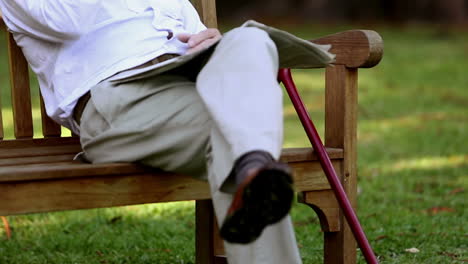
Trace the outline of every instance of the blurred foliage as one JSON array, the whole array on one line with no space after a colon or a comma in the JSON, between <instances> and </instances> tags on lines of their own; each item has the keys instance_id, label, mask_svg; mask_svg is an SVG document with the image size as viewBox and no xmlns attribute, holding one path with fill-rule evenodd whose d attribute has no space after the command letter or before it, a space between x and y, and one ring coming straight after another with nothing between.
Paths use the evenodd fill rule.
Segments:
<instances>
[{"instance_id":1,"label":"blurred foliage","mask_svg":"<svg viewBox=\"0 0 468 264\"><path fill-rule=\"evenodd\" d=\"M468 2L464 0L415 0L411 1L401 0L277 0L273 1L265 0L239 0L235 1L221 0L217 0L218 12L223 21L227 19L238 22L250 18L268 18L272 20L282 19L295 20L303 22L318 21L336 22L351 21L357 22L370 21L382 21L394 23L404 23L414 21L418 21L435 22L443 24L459 24L467 22L468 14Z\"/></svg>"}]
</instances>

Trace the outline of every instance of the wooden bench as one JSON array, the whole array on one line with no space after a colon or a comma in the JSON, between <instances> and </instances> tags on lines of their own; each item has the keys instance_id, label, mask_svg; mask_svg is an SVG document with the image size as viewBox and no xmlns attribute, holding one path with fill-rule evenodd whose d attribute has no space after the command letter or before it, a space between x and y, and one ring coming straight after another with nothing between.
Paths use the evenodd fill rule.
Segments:
<instances>
[{"instance_id":1,"label":"wooden bench","mask_svg":"<svg viewBox=\"0 0 468 264\"><path fill-rule=\"evenodd\" d=\"M33 126L28 67L20 49L16 45L11 34L7 33L11 83L12 105L14 117L14 140L0 140L0 216L67 210L95 208L151 203L191 200L196 200L196 263L205 264L224 263L222 243L218 235L210 198L208 184L183 175L177 175L132 164L85 164L71 160L80 151L79 138L61 136L61 128L47 117L41 102L42 134L44 138L33 138ZM372 67L379 63L382 56L383 43L379 35L373 31L353 30L313 40L317 43L334 45L331 51L337 55L336 66L326 68L325 107L325 144L335 167L353 204L356 204L356 154L357 86L358 68ZM345 222L332 192L313 151L307 148L284 149L281 159L293 168L295 181L300 201L312 207L318 215L324 234L324 263L356 263L356 245L351 233ZM194 4L205 24L212 28L217 26L215 6L215 0L194 0ZM0 138L3 139L3 123L0 116Z\"/></svg>"}]
</instances>

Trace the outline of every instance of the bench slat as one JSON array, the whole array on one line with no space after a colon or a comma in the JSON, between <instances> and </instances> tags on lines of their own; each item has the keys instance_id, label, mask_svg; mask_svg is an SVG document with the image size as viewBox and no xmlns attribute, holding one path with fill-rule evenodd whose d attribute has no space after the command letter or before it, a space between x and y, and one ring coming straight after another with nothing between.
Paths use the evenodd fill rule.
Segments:
<instances>
[{"instance_id":1,"label":"bench slat","mask_svg":"<svg viewBox=\"0 0 468 264\"><path fill-rule=\"evenodd\" d=\"M15 135L16 138L33 138L33 128L32 115L31 100L29 80L29 75L28 64L22 53L21 49L17 46L11 33L7 32L8 36L8 44L10 72L10 78L12 94L12 101L14 121Z\"/></svg>"},{"instance_id":2,"label":"bench slat","mask_svg":"<svg viewBox=\"0 0 468 264\"><path fill-rule=\"evenodd\" d=\"M61 135L61 126L59 125L55 122L47 115L45 107L42 96L40 97L41 111L42 129L43 135L45 138L54 137L60 137Z\"/></svg>"},{"instance_id":3,"label":"bench slat","mask_svg":"<svg viewBox=\"0 0 468 264\"><path fill-rule=\"evenodd\" d=\"M17 183L0 183L0 215L8 215L63 210L97 208L125 205L186 200L201 199L209 199L209 188L205 182L182 176L172 177L162 174L133 174L110 177L106 176L95 176L83 178Z\"/></svg>"},{"instance_id":4,"label":"bench slat","mask_svg":"<svg viewBox=\"0 0 468 264\"><path fill-rule=\"evenodd\" d=\"M0 215L7 215L65 210L96 208L149 203L191 200L202 200L210 198L209 188L206 182L186 176L173 174L160 171L156 171L152 173L141 172L124 175L91 175L87 177L17 182L0 182ZM325 176L322 171L319 163L315 161L291 163L294 174L296 191L328 190L330 187ZM112 165L111 171L117 172L116 168L123 170L131 168L130 164ZM342 164L342 160L334 160L333 165L338 169Z\"/></svg>"},{"instance_id":5,"label":"bench slat","mask_svg":"<svg viewBox=\"0 0 468 264\"><path fill-rule=\"evenodd\" d=\"M0 167L13 166L18 166L36 164L47 164L60 162L69 161L73 159L75 155L76 154L60 154L56 155L49 156L27 157L10 158L6 159L0 159Z\"/></svg>"},{"instance_id":6,"label":"bench slat","mask_svg":"<svg viewBox=\"0 0 468 264\"><path fill-rule=\"evenodd\" d=\"M203 23L209 28L217 28L217 22L216 5L215 1L199 0L193 0L192 2L197 11Z\"/></svg>"},{"instance_id":7,"label":"bench slat","mask_svg":"<svg viewBox=\"0 0 468 264\"><path fill-rule=\"evenodd\" d=\"M11 159L3 159L4 166L0 166L0 182L36 181L63 178L75 178L92 176L107 175L111 177L118 175L145 173L160 173L155 169L131 163L90 164L87 164L69 160L63 160L63 156L66 156L68 147L46 147L48 154L41 157L40 147L28 150L24 149L10 151L6 153L1 152L0 157L9 153ZM298 148L296 149L285 149L281 158L282 162L287 162L293 166L299 166L301 162L317 161L317 158L313 151L307 148ZM332 159L341 159L343 155L342 151L338 149L330 149L329 153ZM16 162L26 162L21 166L8 166ZM50 162L39 163L39 160L50 158ZM23 156L29 151L33 152L30 156L31 158ZM53 152L56 155L49 155ZM68 153L70 158L72 153Z\"/></svg>"},{"instance_id":8,"label":"bench slat","mask_svg":"<svg viewBox=\"0 0 468 264\"><path fill-rule=\"evenodd\" d=\"M280 158L281 161L287 163L307 161L314 161L318 160L318 158L316 154L313 150L312 148L286 148L282 150L282 154ZM326 150L331 160L332 159L342 159L343 157L343 150L338 148L326 148Z\"/></svg>"},{"instance_id":9,"label":"bench slat","mask_svg":"<svg viewBox=\"0 0 468 264\"><path fill-rule=\"evenodd\" d=\"M5 135L3 129L3 119L2 102L2 93L3 89L7 89L7 87L0 87L0 140L2 140ZM0 13L0 33L2 34L6 34L7 31L5 30L3 30L5 25L3 21L3 19Z\"/></svg>"},{"instance_id":10,"label":"bench slat","mask_svg":"<svg viewBox=\"0 0 468 264\"><path fill-rule=\"evenodd\" d=\"M81 149L80 145L66 145L64 146L57 146L33 147L23 148L3 149L0 153L0 159L16 158L25 157L46 156L62 154L75 154L80 153Z\"/></svg>"},{"instance_id":11,"label":"bench slat","mask_svg":"<svg viewBox=\"0 0 468 264\"><path fill-rule=\"evenodd\" d=\"M35 147L57 146L74 145L79 145L80 143L79 138L67 137L63 137L59 138L48 138L28 139L6 140L0 141L0 149L2 152L8 149L17 149Z\"/></svg>"},{"instance_id":12,"label":"bench slat","mask_svg":"<svg viewBox=\"0 0 468 264\"><path fill-rule=\"evenodd\" d=\"M108 175L110 177L113 175L123 175L133 173L150 173L152 170L130 163L114 163L92 164L86 164L79 162L68 161L59 163L26 165L19 167L0 167L0 182L13 181L30 181L63 178L69 178L93 176Z\"/></svg>"},{"instance_id":13,"label":"bench slat","mask_svg":"<svg viewBox=\"0 0 468 264\"><path fill-rule=\"evenodd\" d=\"M1 101L2 103L2 94L1 92L2 90L8 88L6 87L0 87L0 140L2 140L5 135L3 129L3 119L2 106ZM0 33L2 34L6 34L7 31L4 29L6 29L5 22L3 22L2 14L0 12Z\"/></svg>"}]
</instances>

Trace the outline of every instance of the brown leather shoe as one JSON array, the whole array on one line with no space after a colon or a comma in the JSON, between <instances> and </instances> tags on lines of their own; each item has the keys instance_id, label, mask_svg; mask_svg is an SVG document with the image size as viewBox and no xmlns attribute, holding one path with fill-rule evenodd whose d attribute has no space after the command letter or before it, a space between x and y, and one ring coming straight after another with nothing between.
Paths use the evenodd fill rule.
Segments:
<instances>
[{"instance_id":1,"label":"brown leather shoe","mask_svg":"<svg viewBox=\"0 0 468 264\"><path fill-rule=\"evenodd\" d=\"M265 227L278 222L287 215L291 207L294 195L293 184L290 168L285 164L272 161L259 168L249 170L248 176L244 180L238 187L226 217L221 227L220 232L222 238L228 242L246 244L255 241L261 234Z\"/></svg>"}]
</instances>

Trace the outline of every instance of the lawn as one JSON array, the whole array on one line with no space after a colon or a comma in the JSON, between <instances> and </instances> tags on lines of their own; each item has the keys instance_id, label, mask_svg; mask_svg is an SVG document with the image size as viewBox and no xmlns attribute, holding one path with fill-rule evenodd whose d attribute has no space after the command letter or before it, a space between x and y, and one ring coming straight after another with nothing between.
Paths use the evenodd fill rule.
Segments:
<instances>
[{"instance_id":1,"label":"lawn","mask_svg":"<svg viewBox=\"0 0 468 264\"><path fill-rule=\"evenodd\" d=\"M468 263L467 197L468 181L468 63L468 33L454 31L443 35L428 26L415 26L400 28L377 26L385 41L385 53L383 62L375 69L361 70L359 85L359 130L358 134L359 216L371 243L382 263ZM0 264L51 263L63 264L74 263L185 263L194 263L194 202L181 202L153 205L148 205L8 217L14 230L12 240L4 240L4 229L0 226ZM305 264L322 263L322 235L317 218L311 208L298 204L291 210L301 251ZM317 126L322 130L324 89L323 70L295 70L295 78ZM288 98L285 97L285 147L308 146L307 141ZM354 27L288 26L289 30L307 39ZM11 112L6 89L1 90L5 135L12 137ZM0 86L7 87L4 46L0 52ZM406 252L411 248L419 249L417 253ZM40 131L39 121L35 131Z\"/></svg>"}]
</instances>

